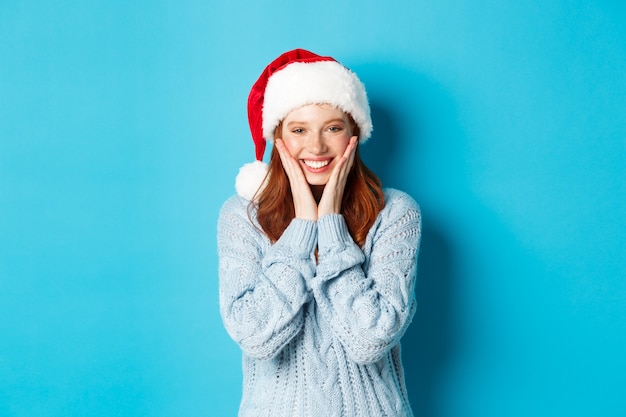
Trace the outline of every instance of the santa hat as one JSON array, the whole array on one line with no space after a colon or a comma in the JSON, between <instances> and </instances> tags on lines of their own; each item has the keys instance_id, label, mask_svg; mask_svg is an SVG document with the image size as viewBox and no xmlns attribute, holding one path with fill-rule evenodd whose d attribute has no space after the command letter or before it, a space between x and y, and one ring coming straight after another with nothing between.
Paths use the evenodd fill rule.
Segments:
<instances>
[{"instance_id":1,"label":"santa hat","mask_svg":"<svg viewBox=\"0 0 626 417\"><path fill-rule=\"evenodd\" d=\"M248 114L250 129L255 147L256 161L242 166L236 179L236 190L239 195L250 200L264 188L268 166L262 161L267 141L274 142L274 131L278 125L291 111L308 104L330 104L351 115L360 130L359 142L365 142L370 136L373 129L368 101L364 86L355 74L331 57L323 57L302 49L295 49L281 55L267 66L252 88L248 100Z\"/></svg>"}]
</instances>

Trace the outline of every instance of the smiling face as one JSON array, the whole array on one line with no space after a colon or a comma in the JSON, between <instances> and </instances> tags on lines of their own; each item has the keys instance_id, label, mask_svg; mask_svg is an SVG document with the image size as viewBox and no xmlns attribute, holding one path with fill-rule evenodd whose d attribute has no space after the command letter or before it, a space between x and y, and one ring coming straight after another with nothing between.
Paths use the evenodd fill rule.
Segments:
<instances>
[{"instance_id":1,"label":"smiling face","mask_svg":"<svg viewBox=\"0 0 626 417\"><path fill-rule=\"evenodd\" d=\"M291 156L299 162L308 183L313 186L325 186L337 162L344 152L353 134L350 119L343 111L328 104L313 104L304 106L292 111L283 119L278 137L282 139Z\"/></svg>"}]
</instances>

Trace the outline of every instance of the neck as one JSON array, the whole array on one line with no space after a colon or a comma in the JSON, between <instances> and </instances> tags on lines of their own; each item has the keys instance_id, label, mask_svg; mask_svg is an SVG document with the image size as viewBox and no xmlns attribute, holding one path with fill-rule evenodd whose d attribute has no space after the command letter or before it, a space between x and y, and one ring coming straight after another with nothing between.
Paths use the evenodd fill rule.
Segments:
<instances>
[{"instance_id":1,"label":"neck","mask_svg":"<svg viewBox=\"0 0 626 417\"><path fill-rule=\"evenodd\" d=\"M312 192L314 199L318 205L320 201L324 190L324 185L310 185L310 188Z\"/></svg>"}]
</instances>

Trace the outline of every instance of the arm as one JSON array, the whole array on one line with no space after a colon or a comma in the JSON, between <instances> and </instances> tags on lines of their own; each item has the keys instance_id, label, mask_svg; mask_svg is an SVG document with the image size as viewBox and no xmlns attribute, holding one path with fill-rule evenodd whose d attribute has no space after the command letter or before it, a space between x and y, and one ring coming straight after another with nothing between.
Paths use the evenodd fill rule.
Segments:
<instances>
[{"instance_id":1,"label":"arm","mask_svg":"<svg viewBox=\"0 0 626 417\"><path fill-rule=\"evenodd\" d=\"M341 341L349 356L358 363L375 362L397 344L404 333L415 311L414 289L417 266L417 256L421 233L421 221L419 209L410 197L403 195L389 202L373 236L371 255L367 261L363 251L353 242L342 215L333 214L318 219L319 247L319 263L316 277L310 282L320 312L330 324L334 333Z\"/></svg>"},{"instance_id":2,"label":"arm","mask_svg":"<svg viewBox=\"0 0 626 417\"><path fill-rule=\"evenodd\" d=\"M316 222L294 219L275 245L271 245L261 231L250 222L244 203L236 199L227 202L222 209L218 224L218 243L220 290L220 311L227 331L247 355L263 359L270 359L277 355L288 342L301 330L303 323L303 306L311 298L305 280L313 277L315 265L312 256L316 243Z\"/></svg>"}]
</instances>

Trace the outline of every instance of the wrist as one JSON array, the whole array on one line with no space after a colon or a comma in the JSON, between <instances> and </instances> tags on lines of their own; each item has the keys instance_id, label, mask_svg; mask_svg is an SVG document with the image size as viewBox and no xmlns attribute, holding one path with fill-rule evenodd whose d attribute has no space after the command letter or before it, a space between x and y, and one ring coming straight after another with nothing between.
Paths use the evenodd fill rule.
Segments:
<instances>
[{"instance_id":1,"label":"wrist","mask_svg":"<svg viewBox=\"0 0 626 417\"><path fill-rule=\"evenodd\" d=\"M311 207L307 206L303 207L297 206L295 208L295 218L306 220L317 221L319 215L317 210L317 206Z\"/></svg>"},{"instance_id":2,"label":"wrist","mask_svg":"<svg viewBox=\"0 0 626 417\"><path fill-rule=\"evenodd\" d=\"M324 215L333 214L341 214L341 200L337 199L333 199L333 201L328 201L323 198L317 210L317 214L318 218Z\"/></svg>"}]
</instances>

